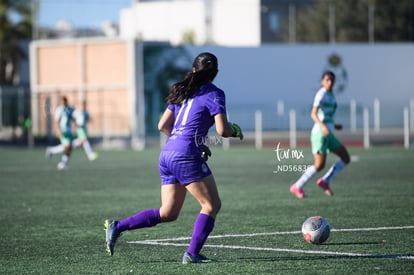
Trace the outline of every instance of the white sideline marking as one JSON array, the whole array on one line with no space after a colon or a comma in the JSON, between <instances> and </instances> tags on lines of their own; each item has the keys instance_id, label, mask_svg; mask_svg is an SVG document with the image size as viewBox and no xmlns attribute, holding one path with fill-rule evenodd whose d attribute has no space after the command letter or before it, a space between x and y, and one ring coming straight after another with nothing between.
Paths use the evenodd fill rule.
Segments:
<instances>
[{"instance_id":1,"label":"white sideline marking","mask_svg":"<svg viewBox=\"0 0 414 275\"><path fill-rule=\"evenodd\" d=\"M381 258L386 258L407 259L414 260L414 256L399 254L369 254L345 252L327 251L311 250L289 249L279 248L257 247L230 245L211 245L207 244L203 247L220 248L245 250L264 251L286 252L291 253L319 254L354 257ZM189 246L187 244L169 242L174 241L190 240L192 237L178 237L176 238L161 239L137 241L130 241L127 243L150 245L185 247ZM260 233L238 234L230 234L209 236L209 239L227 238L244 237L279 235L294 234L301 234L301 231L288 231L286 232L266 232ZM396 227L361 228L341 229L331 229L332 232L346 232L369 231L397 230L408 229L414 229L414 226L398 226Z\"/></svg>"},{"instance_id":2,"label":"white sideline marking","mask_svg":"<svg viewBox=\"0 0 414 275\"><path fill-rule=\"evenodd\" d=\"M287 232L268 232L258 233L238 234L232 234L218 235L214 235L207 237L210 239L224 238L245 237L265 236L274 235L279 235L296 234L300 234L303 232L299 231L291 231ZM154 242L177 241L185 240L189 240L192 238L190 237L177 237L175 238L170 238L153 240L149 240L147 241Z\"/></svg>"},{"instance_id":3,"label":"white sideline marking","mask_svg":"<svg viewBox=\"0 0 414 275\"><path fill-rule=\"evenodd\" d=\"M207 244L203 247L218 248L236 249L243 250L266 251L284 252L293 253L317 254L326 255L344 256L353 257L381 258L386 258L407 259L414 260L414 256L409 255L397 254L365 254L359 253L343 252L311 250L289 249L280 248L258 247L241 246L231 245L211 245ZM133 241L128 243L140 244L149 245L170 246L181 247L186 247L189 245L187 244L174 243L151 241Z\"/></svg>"},{"instance_id":4,"label":"white sideline marking","mask_svg":"<svg viewBox=\"0 0 414 275\"><path fill-rule=\"evenodd\" d=\"M366 231L376 231L391 230L395 230L410 229L414 229L414 226L398 226L394 227L386 227L368 228L363 228L345 229L331 229L331 231L342 232L347 232Z\"/></svg>"},{"instance_id":5,"label":"white sideline marking","mask_svg":"<svg viewBox=\"0 0 414 275\"><path fill-rule=\"evenodd\" d=\"M358 162L360 160L359 156L355 155L351 155L350 159L352 163L353 162Z\"/></svg>"},{"instance_id":6,"label":"white sideline marking","mask_svg":"<svg viewBox=\"0 0 414 275\"><path fill-rule=\"evenodd\" d=\"M246 237L266 236L275 235L299 234L301 234L301 231L284 231L280 232L264 232L258 233L236 234L214 235L207 237L210 239L223 238ZM331 229L331 232L346 232L369 231L376 231L391 230L414 229L414 226L399 226L397 227L388 227L366 228L362 228L340 229ZM147 240L145 241L154 242L178 241L185 240L190 240L192 237L178 237L174 238L171 238L151 240Z\"/></svg>"}]
</instances>

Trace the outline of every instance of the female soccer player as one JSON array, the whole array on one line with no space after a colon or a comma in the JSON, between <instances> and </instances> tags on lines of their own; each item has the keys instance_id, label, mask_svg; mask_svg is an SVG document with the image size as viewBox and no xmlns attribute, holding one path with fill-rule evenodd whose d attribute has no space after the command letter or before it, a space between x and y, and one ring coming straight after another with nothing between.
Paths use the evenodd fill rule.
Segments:
<instances>
[{"instance_id":1,"label":"female soccer player","mask_svg":"<svg viewBox=\"0 0 414 275\"><path fill-rule=\"evenodd\" d=\"M333 192L330 188L330 183L345 166L350 162L350 158L346 149L337 138L333 134L334 129L341 130L343 125L334 124L334 116L337 105L336 100L332 91L335 81L335 77L334 73L330 71L323 72L321 83L322 86L315 96L311 113L311 117L314 121L314 125L311 132L311 140L312 152L314 155L314 164L307 169L297 182L291 185L290 192L299 198L304 198L305 196L303 189L309 180L318 172L324 168L328 152L333 151L340 159L336 161L323 177L318 179L316 184L323 189L326 195L332 196Z\"/></svg>"},{"instance_id":2,"label":"female soccer player","mask_svg":"<svg viewBox=\"0 0 414 275\"><path fill-rule=\"evenodd\" d=\"M55 115L56 131L56 135L60 140L61 144L53 147L47 147L46 152L46 156L49 160L52 154L63 153L60 161L57 166L58 170L63 170L67 169L72 149L73 134L72 133L72 124L74 121L73 116L74 108L68 104L68 100L64 95L61 99L61 104L56 108Z\"/></svg>"},{"instance_id":3,"label":"female soccer player","mask_svg":"<svg viewBox=\"0 0 414 275\"><path fill-rule=\"evenodd\" d=\"M88 137L87 124L88 124L90 120L90 116L88 111L87 110L87 105L85 100L83 100L82 103L82 108L74 111L73 115L75 119L77 128L77 137L73 142L73 147L76 148L82 146L85 153L90 161L92 161L96 159L98 155L93 150L89 142Z\"/></svg>"},{"instance_id":4,"label":"female soccer player","mask_svg":"<svg viewBox=\"0 0 414 275\"><path fill-rule=\"evenodd\" d=\"M216 216L220 209L221 202L213 175L202 154L205 147L200 141L205 140L209 129L215 122L217 133L223 137L237 137L243 140L243 135L239 125L227 122L225 96L224 92L212 83L218 72L218 64L217 59L212 53L201 53L194 59L192 71L181 81L174 84L170 90L167 99L168 105L159 122L158 129L169 137L160 154L159 161L159 169L161 180L161 208L148 209L122 220L105 220L104 226L106 233L106 249L109 255L113 255L115 242L123 231L155 226L159 223L173 221L177 219L184 202L187 191L201 204L201 210L195 221L192 238L188 248L182 259L182 264L208 262L208 258L200 254L202 248L214 226Z\"/></svg>"}]
</instances>

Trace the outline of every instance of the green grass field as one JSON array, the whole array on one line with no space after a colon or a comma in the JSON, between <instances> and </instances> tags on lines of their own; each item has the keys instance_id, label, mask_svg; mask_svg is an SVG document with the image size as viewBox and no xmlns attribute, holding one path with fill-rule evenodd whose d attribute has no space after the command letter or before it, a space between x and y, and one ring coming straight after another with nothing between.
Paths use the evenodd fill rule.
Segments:
<instances>
[{"instance_id":1,"label":"green grass field","mask_svg":"<svg viewBox=\"0 0 414 275\"><path fill-rule=\"evenodd\" d=\"M105 254L103 222L106 218L124 218L146 208L158 207L160 202L157 149L149 149L142 152L126 151L100 151L98 160L90 163L80 149L74 152L68 171L56 171L57 155L50 161L44 160L44 150L0 149L0 274L259 274L414 274L414 152L397 147L375 148L369 150L349 148L354 161L331 183L335 195L327 198L312 180L306 187L307 199L299 200L288 193L289 185L299 177L301 167L313 161L308 148L299 149L302 154L287 154L279 161L273 147L260 150L235 147L225 151L219 147L212 147L213 155L209 162L218 184L223 205L216 221L216 225L202 253L218 262L195 265L181 265L181 258L190 240L179 237L190 237L194 220L199 210L197 202L189 195L180 216L176 222L124 233L117 243L114 257ZM330 223L332 230L330 238L322 246L305 243L300 232L302 223L306 218L315 215L325 216ZM329 155L327 166L337 158Z\"/></svg>"}]
</instances>

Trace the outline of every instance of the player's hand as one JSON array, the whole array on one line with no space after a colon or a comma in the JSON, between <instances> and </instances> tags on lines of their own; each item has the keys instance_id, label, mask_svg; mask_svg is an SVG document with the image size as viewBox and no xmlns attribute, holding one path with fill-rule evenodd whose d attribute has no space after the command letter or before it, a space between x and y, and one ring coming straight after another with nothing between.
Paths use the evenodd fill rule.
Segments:
<instances>
[{"instance_id":1,"label":"player's hand","mask_svg":"<svg viewBox=\"0 0 414 275\"><path fill-rule=\"evenodd\" d=\"M211 157L212 154L208 146L207 146L203 144L202 146L201 155L204 160L207 161L209 157Z\"/></svg>"},{"instance_id":2,"label":"player's hand","mask_svg":"<svg viewBox=\"0 0 414 275\"><path fill-rule=\"evenodd\" d=\"M241 129L239 125L235 123L230 123L229 121L229 125L232 130L232 137L239 137L241 141L242 139L243 141L243 134Z\"/></svg>"},{"instance_id":3,"label":"player's hand","mask_svg":"<svg viewBox=\"0 0 414 275\"><path fill-rule=\"evenodd\" d=\"M334 127L336 130L342 130L343 128L342 124L335 124Z\"/></svg>"}]
</instances>

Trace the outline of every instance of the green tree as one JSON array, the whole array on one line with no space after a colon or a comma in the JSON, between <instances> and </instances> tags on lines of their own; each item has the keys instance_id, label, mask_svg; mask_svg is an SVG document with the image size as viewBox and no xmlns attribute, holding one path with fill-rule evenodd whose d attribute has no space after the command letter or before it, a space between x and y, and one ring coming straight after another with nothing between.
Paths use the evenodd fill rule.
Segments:
<instances>
[{"instance_id":1,"label":"green tree","mask_svg":"<svg viewBox=\"0 0 414 275\"><path fill-rule=\"evenodd\" d=\"M400 0L396 1L386 0L321 0L314 3L300 6L297 13L296 42L312 42L316 43L325 42L330 42L331 35L334 35L334 42L369 42L369 20L373 25L373 39L377 42L401 42L414 41L414 1L410 0ZM330 18L333 19L334 32L330 32Z\"/></svg>"},{"instance_id":2,"label":"green tree","mask_svg":"<svg viewBox=\"0 0 414 275\"><path fill-rule=\"evenodd\" d=\"M403 42L414 41L414 1L410 0L401 0L397 1L383 0L376 0L375 2L375 40L381 42L396 42L398 41Z\"/></svg>"},{"instance_id":3,"label":"green tree","mask_svg":"<svg viewBox=\"0 0 414 275\"><path fill-rule=\"evenodd\" d=\"M27 58L27 56L21 48L21 42L24 40L31 39L32 35L32 17L31 0L0 0L0 84L12 84L18 71L18 65L21 60Z\"/></svg>"}]
</instances>

